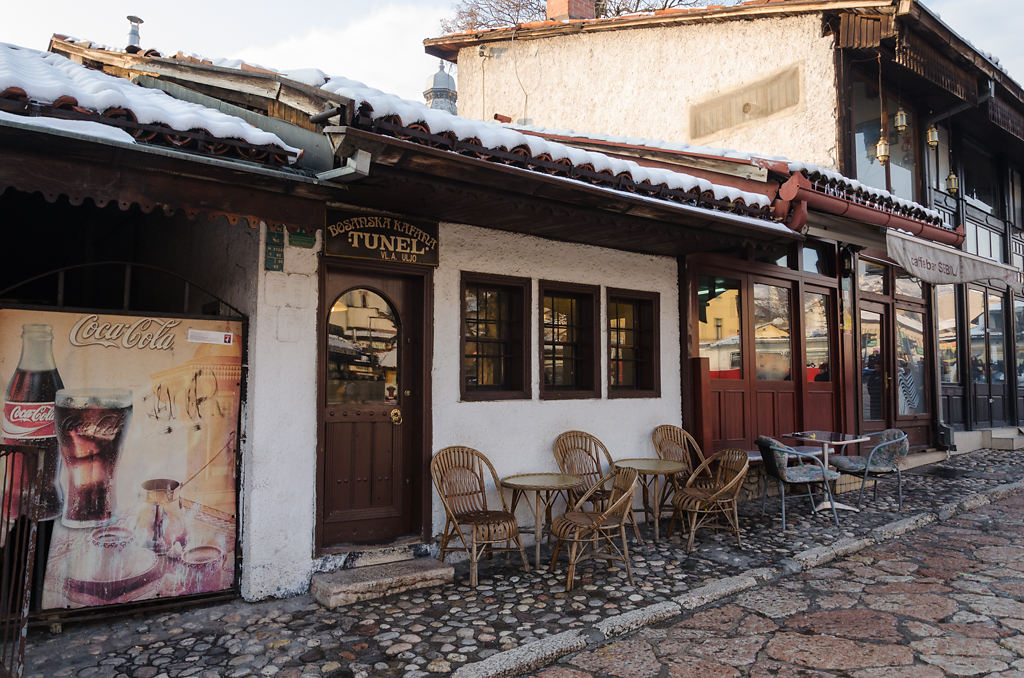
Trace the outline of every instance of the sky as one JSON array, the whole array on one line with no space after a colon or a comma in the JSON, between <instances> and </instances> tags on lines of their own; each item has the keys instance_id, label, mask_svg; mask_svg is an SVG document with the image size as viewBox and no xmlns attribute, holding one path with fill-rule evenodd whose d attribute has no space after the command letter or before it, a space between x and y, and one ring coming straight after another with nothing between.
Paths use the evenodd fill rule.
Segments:
<instances>
[{"instance_id":1,"label":"sky","mask_svg":"<svg viewBox=\"0 0 1024 678\"><path fill-rule=\"evenodd\" d=\"M317 68L331 75L341 75L419 102L428 78L438 69L438 60L423 53L422 39L440 35L440 20L453 13L454 0L334 0L328 3L305 0L250 0L245 4L220 0L147 2L52 0L37 5L30 0L8 0L0 26L0 41L45 50L52 33L60 33L121 48L127 43L129 13L142 17L141 38L143 48L155 48L166 54L182 51L211 58L239 59L284 71L302 68ZM1024 48L1019 37L1024 11L1023 0L926 0L927 6L940 15L943 21L982 51L998 57L1002 66L1020 83L1024 83Z\"/></svg>"}]
</instances>

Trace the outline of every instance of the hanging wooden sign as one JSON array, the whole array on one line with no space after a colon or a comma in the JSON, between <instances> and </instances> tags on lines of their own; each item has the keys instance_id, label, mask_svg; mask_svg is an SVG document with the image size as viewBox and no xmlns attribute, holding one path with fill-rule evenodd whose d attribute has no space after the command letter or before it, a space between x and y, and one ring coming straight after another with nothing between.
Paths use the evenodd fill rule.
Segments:
<instances>
[{"instance_id":1,"label":"hanging wooden sign","mask_svg":"<svg viewBox=\"0 0 1024 678\"><path fill-rule=\"evenodd\" d=\"M329 212L325 236L325 254L336 256L386 262L438 265L438 224L434 222L404 220L386 216Z\"/></svg>"}]
</instances>

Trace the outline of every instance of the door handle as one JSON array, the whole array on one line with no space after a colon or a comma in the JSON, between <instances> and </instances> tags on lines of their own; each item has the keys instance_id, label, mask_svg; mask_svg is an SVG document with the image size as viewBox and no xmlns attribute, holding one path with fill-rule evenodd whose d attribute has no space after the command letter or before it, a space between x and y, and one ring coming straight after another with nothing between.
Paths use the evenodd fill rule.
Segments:
<instances>
[{"instance_id":1,"label":"door handle","mask_svg":"<svg viewBox=\"0 0 1024 678\"><path fill-rule=\"evenodd\" d=\"M403 420L402 414L400 410L396 408L390 411L389 415L393 424L397 426L402 424Z\"/></svg>"}]
</instances>

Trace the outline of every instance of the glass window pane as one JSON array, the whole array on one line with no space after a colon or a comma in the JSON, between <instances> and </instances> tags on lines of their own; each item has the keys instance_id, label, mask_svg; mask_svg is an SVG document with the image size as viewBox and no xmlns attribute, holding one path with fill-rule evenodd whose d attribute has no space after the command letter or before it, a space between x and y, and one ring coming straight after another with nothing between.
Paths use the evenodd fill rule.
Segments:
<instances>
[{"instance_id":1,"label":"glass window pane","mask_svg":"<svg viewBox=\"0 0 1024 678\"><path fill-rule=\"evenodd\" d=\"M863 81L857 80L853 86L853 104L854 150L856 161L856 178L864 184L886 190L886 175L885 166L880 163L876 156L876 145L880 137L880 103L877 90Z\"/></svg>"},{"instance_id":2,"label":"glass window pane","mask_svg":"<svg viewBox=\"0 0 1024 678\"><path fill-rule=\"evenodd\" d=\"M773 246L769 245L764 248L756 248L753 255L755 261L763 263L767 263L786 268L790 268L791 247L787 245L783 246Z\"/></svg>"},{"instance_id":3,"label":"glass window pane","mask_svg":"<svg viewBox=\"0 0 1024 678\"><path fill-rule=\"evenodd\" d=\"M886 294L886 266L861 259L858 263L858 286L861 291L879 294Z\"/></svg>"},{"instance_id":4,"label":"glass window pane","mask_svg":"<svg viewBox=\"0 0 1024 678\"><path fill-rule=\"evenodd\" d=\"M994 159L970 143L965 143L962 151L963 179L963 195L969 204L1001 218L998 170Z\"/></svg>"},{"instance_id":5,"label":"glass window pane","mask_svg":"<svg viewBox=\"0 0 1024 678\"><path fill-rule=\"evenodd\" d=\"M986 346L986 333L987 327L986 314L985 295L982 290L970 289L968 293L968 308L970 351L970 376L973 383L988 383L988 364Z\"/></svg>"},{"instance_id":6,"label":"glass window pane","mask_svg":"<svg viewBox=\"0 0 1024 678\"><path fill-rule=\"evenodd\" d=\"M889 98L887 110L888 115L890 150L889 172L891 185L889 191L895 195L908 200L915 200L916 150L917 128L915 113L905 105L901 106L907 114L907 128L901 135L894 126L895 116L900 105L895 99Z\"/></svg>"},{"instance_id":7,"label":"glass window pane","mask_svg":"<svg viewBox=\"0 0 1024 678\"><path fill-rule=\"evenodd\" d=\"M965 243L965 250L970 253L977 254L978 252L978 227L968 220L965 227L966 236Z\"/></svg>"},{"instance_id":8,"label":"glass window pane","mask_svg":"<svg viewBox=\"0 0 1024 678\"><path fill-rule=\"evenodd\" d=\"M835 254L835 250L834 246L827 244L815 244L802 248L802 270L832 277L835 275L834 268Z\"/></svg>"},{"instance_id":9,"label":"glass window pane","mask_svg":"<svg viewBox=\"0 0 1024 678\"><path fill-rule=\"evenodd\" d=\"M980 227L977 231L977 255L987 258L991 258L991 241L990 232L986 229Z\"/></svg>"},{"instance_id":10,"label":"glass window pane","mask_svg":"<svg viewBox=\"0 0 1024 678\"><path fill-rule=\"evenodd\" d=\"M1020 171L1015 169L1011 171L1011 199L1012 205L1011 222L1019 229L1024 229L1024 204L1021 203L1024 201L1024 182Z\"/></svg>"},{"instance_id":11,"label":"glass window pane","mask_svg":"<svg viewBox=\"0 0 1024 678\"><path fill-rule=\"evenodd\" d=\"M927 411L926 384L925 337L922 313L897 309L895 316L896 320L897 413L901 415L921 414Z\"/></svg>"},{"instance_id":12,"label":"glass window pane","mask_svg":"<svg viewBox=\"0 0 1024 678\"><path fill-rule=\"evenodd\" d=\"M990 232L991 246L991 258L1000 262L1005 262L1004 245L1003 247L1004 239L1002 235L995 232Z\"/></svg>"},{"instance_id":13,"label":"glass window pane","mask_svg":"<svg viewBox=\"0 0 1024 678\"><path fill-rule=\"evenodd\" d=\"M1006 382L1004 355L1004 329L1003 300L1001 295L990 291L988 295L989 348L989 367L992 384L1001 384Z\"/></svg>"},{"instance_id":14,"label":"glass window pane","mask_svg":"<svg viewBox=\"0 0 1024 678\"><path fill-rule=\"evenodd\" d=\"M1024 300L1016 299L1014 301L1016 360L1016 369L1019 387L1024 381Z\"/></svg>"},{"instance_id":15,"label":"glass window pane","mask_svg":"<svg viewBox=\"0 0 1024 678\"><path fill-rule=\"evenodd\" d=\"M365 289L354 289L340 296L332 306L328 320L327 349L328 356L327 401L333 403L397 402L398 382L398 365L399 329L396 315L388 302L375 292Z\"/></svg>"},{"instance_id":16,"label":"glass window pane","mask_svg":"<svg viewBox=\"0 0 1024 678\"><path fill-rule=\"evenodd\" d=\"M790 291L785 288L767 284L755 283L753 287L754 295L754 330L756 374L758 380L782 381L791 379L792 345L790 314Z\"/></svg>"},{"instance_id":17,"label":"glass window pane","mask_svg":"<svg viewBox=\"0 0 1024 678\"><path fill-rule=\"evenodd\" d=\"M935 170L931 178L931 184L933 188L946 192L946 186L945 181L950 171L949 156L949 133L947 128L939 124L937 128L939 132L939 143L936 149L933 151L935 160Z\"/></svg>"},{"instance_id":18,"label":"glass window pane","mask_svg":"<svg viewBox=\"0 0 1024 678\"><path fill-rule=\"evenodd\" d=\"M947 284L936 286L937 323L941 380L946 383L959 383L960 379L959 369L958 322L958 315L956 311L956 298L954 285Z\"/></svg>"},{"instance_id":19,"label":"glass window pane","mask_svg":"<svg viewBox=\"0 0 1024 678\"><path fill-rule=\"evenodd\" d=\"M805 377L808 382L832 382L831 370L829 320L830 316L830 305L828 295L816 293L804 293L804 328L806 339Z\"/></svg>"},{"instance_id":20,"label":"glass window pane","mask_svg":"<svg viewBox=\"0 0 1024 678\"><path fill-rule=\"evenodd\" d=\"M709 358L710 368L710 378L715 379L742 379L742 354L740 320L740 284L738 280L702 275L698 276L697 303L699 318L699 356Z\"/></svg>"},{"instance_id":21,"label":"glass window pane","mask_svg":"<svg viewBox=\"0 0 1024 678\"><path fill-rule=\"evenodd\" d=\"M885 368L882 354L881 314L861 309L860 316L861 386L862 392L862 419L866 421L875 421L883 419L884 415L883 398L884 400L883 385Z\"/></svg>"},{"instance_id":22,"label":"glass window pane","mask_svg":"<svg viewBox=\"0 0 1024 678\"><path fill-rule=\"evenodd\" d=\"M895 287L896 294L920 299L924 297L923 285L921 281L905 272L901 271L896 271L895 276Z\"/></svg>"}]
</instances>

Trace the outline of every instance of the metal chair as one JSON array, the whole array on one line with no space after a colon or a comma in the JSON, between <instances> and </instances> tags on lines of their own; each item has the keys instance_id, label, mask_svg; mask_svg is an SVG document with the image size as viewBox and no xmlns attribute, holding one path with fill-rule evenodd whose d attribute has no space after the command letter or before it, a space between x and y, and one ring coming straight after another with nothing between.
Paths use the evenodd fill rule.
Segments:
<instances>
[{"instance_id":1,"label":"metal chair","mask_svg":"<svg viewBox=\"0 0 1024 678\"><path fill-rule=\"evenodd\" d=\"M879 442L874 446L866 457L857 455L843 456L837 455L830 458L830 463L841 472L862 477L862 484L858 497L857 507L861 507L866 481L870 475L876 477L873 497L877 500L877 477L895 473L898 481L898 510L902 511L903 486L901 465L910 450L907 434L898 429L887 429L874 436Z\"/></svg>"},{"instance_id":2,"label":"metal chair","mask_svg":"<svg viewBox=\"0 0 1024 678\"><path fill-rule=\"evenodd\" d=\"M577 564L596 556L597 547L606 546L607 552L598 557L624 562L630 584L634 584L626 536L626 526L637 483L638 474L635 469L622 467L613 471L601 478L584 493L568 513L556 518L552 523L551 532L556 539L549 571L553 573L563 542L569 542L569 563L567 575L566 591L572 590ZM582 511L585 504L592 503L592 495L601 490L610 479L612 484L606 507L603 511ZM616 537L621 542L621 549L616 542Z\"/></svg>"},{"instance_id":3,"label":"metal chair","mask_svg":"<svg viewBox=\"0 0 1024 678\"><path fill-rule=\"evenodd\" d=\"M676 517L685 518L688 528L687 552L692 552L696 529L716 520L716 526L721 526L717 521L724 516L728 525L736 533L738 544L742 549L742 543L738 520L738 498L749 467L749 460L746 451L738 449L725 449L703 461L690 476L683 487L673 497L674 514L669 530L670 536L674 528ZM714 472L710 471L712 463L716 465Z\"/></svg>"},{"instance_id":4,"label":"metal chair","mask_svg":"<svg viewBox=\"0 0 1024 678\"><path fill-rule=\"evenodd\" d=\"M768 485L767 480L769 476L776 479L780 492L782 516L782 530L786 530L785 489L787 484L806 484L813 511L814 500L810 485L816 483L821 483L824 496L831 509L837 527L839 526L838 515L835 508L832 493L828 483L841 477L839 473L826 468L821 460L816 455L795 449L767 436L759 436L756 441L762 456L762 463L766 476L765 486L762 498L762 516L765 512ZM790 458L796 458L800 463L789 467Z\"/></svg>"},{"instance_id":5,"label":"metal chair","mask_svg":"<svg viewBox=\"0 0 1024 678\"><path fill-rule=\"evenodd\" d=\"M478 562L482 553L499 551L512 552L512 541L520 553L526 572L530 569L520 537L516 517L511 513L502 493L498 492L503 510L492 510L488 508L485 484L485 470L489 472L495 487L499 487L499 480L494 468L485 455L470 447L452 446L440 450L433 458L430 465L431 477L445 509L446 521L440 549L440 559L443 563L447 551L466 551L470 561L470 585L475 587L478 582ZM464 546L449 548L449 543L453 536L458 536ZM503 542L505 547L496 547Z\"/></svg>"}]
</instances>

